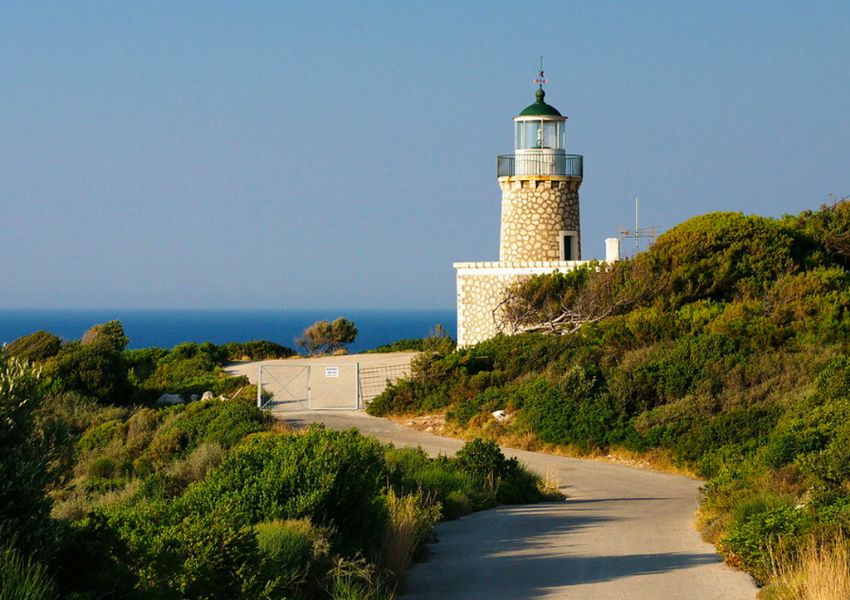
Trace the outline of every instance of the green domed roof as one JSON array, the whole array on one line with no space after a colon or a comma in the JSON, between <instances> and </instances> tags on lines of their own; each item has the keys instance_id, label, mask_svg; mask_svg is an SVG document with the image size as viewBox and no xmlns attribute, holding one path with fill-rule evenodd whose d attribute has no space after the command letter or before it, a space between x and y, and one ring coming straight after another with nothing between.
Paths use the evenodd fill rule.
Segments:
<instances>
[{"instance_id":1,"label":"green domed roof","mask_svg":"<svg viewBox=\"0 0 850 600\"><path fill-rule=\"evenodd\" d=\"M563 115L554 107L544 102L545 92L540 86L536 92L536 102L530 105L521 112L518 116L553 116L562 117Z\"/></svg>"}]
</instances>

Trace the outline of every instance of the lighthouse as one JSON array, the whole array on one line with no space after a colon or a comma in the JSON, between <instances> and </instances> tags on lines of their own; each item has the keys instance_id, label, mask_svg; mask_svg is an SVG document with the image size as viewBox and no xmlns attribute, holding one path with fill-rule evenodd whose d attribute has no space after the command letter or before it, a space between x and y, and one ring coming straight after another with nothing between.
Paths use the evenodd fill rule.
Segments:
<instances>
[{"instance_id":1,"label":"lighthouse","mask_svg":"<svg viewBox=\"0 0 850 600\"><path fill-rule=\"evenodd\" d=\"M511 334L501 318L500 309L507 289L517 282L534 275L569 271L583 264L580 230L579 190L583 177L583 156L567 153L566 116L546 101L545 81L542 67L536 80L535 101L514 117L514 153L497 156L497 179L501 194L501 216L499 260L490 262L458 262L453 265L457 272L457 295L458 345L462 347L476 344L500 333ZM616 260L609 251L605 260Z\"/></svg>"},{"instance_id":2,"label":"lighthouse","mask_svg":"<svg viewBox=\"0 0 850 600\"><path fill-rule=\"evenodd\" d=\"M581 257L579 203L578 194L583 175L583 156L566 153L566 117L546 101L541 69L535 102L524 109L514 119L515 154L498 156L497 173L502 194L500 262L535 261L578 261Z\"/></svg>"}]
</instances>

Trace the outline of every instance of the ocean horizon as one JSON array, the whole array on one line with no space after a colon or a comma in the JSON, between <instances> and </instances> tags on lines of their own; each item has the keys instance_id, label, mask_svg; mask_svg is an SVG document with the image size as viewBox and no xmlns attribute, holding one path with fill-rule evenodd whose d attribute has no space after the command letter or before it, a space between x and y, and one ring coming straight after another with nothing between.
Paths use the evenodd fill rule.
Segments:
<instances>
[{"instance_id":1,"label":"ocean horizon","mask_svg":"<svg viewBox=\"0 0 850 600\"><path fill-rule=\"evenodd\" d=\"M44 329L66 340L77 340L92 325L113 320L121 321L130 340L129 348L163 347L169 348L184 342L211 342L216 344L264 339L297 349L295 340L305 328L318 320L330 320L345 316L357 325L359 332L356 341L348 346L349 352L359 352L402 339L426 337L439 324L456 338L456 313L454 309L413 309L409 310L355 309L2 309L0 313L0 344L9 343L22 336Z\"/></svg>"}]
</instances>

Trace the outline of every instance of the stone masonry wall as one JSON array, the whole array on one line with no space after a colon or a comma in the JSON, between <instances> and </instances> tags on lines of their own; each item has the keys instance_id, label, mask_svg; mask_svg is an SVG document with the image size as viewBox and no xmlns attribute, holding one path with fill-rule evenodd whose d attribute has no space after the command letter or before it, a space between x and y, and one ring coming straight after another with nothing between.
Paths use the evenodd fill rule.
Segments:
<instances>
[{"instance_id":1,"label":"stone masonry wall","mask_svg":"<svg viewBox=\"0 0 850 600\"><path fill-rule=\"evenodd\" d=\"M513 333L500 329L501 321L497 308L503 299L506 288L518 281L534 275L550 273L556 270L566 272L583 263L579 261L560 262L470 263L458 263L454 265L457 270L457 342L460 347L472 345L491 338L500 333Z\"/></svg>"},{"instance_id":2,"label":"stone masonry wall","mask_svg":"<svg viewBox=\"0 0 850 600\"><path fill-rule=\"evenodd\" d=\"M564 231L577 231L578 252L574 259L581 259L579 204L578 192L581 182L581 178L552 176L498 178L502 196L500 262L525 261L562 261L560 233Z\"/></svg>"}]
</instances>

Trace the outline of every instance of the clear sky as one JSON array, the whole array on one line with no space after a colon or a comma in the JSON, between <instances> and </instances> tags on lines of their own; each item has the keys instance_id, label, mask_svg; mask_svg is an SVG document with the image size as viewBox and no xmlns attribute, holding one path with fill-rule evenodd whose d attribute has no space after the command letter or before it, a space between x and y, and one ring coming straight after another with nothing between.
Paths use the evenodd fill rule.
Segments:
<instances>
[{"instance_id":1,"label":"clear sky","mask_svg":"<svg viewBox=\"0 0 850 600\"><path fill-rule=\"evenodd\" d=\"M538 56L545 55L548 100L568 116L568 151L585 155L585 179L580 192L584 257L604 256L603 239L632 224L634 197L640 195L643 224L665 229L693 215L721 209L776 216L808 209L850 193L850 2L433 2L158 2L25 1L0 3L0 308L101 307L144 308L443 308L455 305L453 261L497 260L500 198L494 157L512 151L512 117L532 101Z\"/></svg>"}]
</instances>

